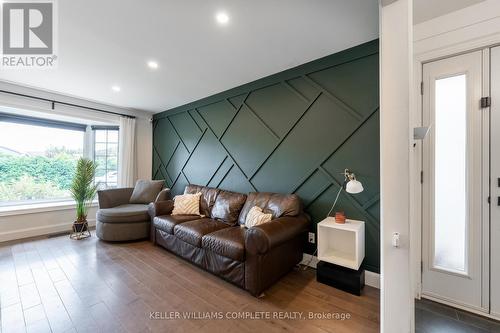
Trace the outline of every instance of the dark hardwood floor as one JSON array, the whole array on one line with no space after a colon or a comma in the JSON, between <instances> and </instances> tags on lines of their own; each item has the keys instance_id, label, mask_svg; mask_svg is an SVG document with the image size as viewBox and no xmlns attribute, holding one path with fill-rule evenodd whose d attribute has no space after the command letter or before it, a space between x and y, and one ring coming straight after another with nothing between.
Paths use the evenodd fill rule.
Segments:
<instances>
[{"instance_id":1,"label":"dark hardwood floor","mask_svg":"<svg viewBox=\"0 0 500 333\"><path fill-rule=\"evenodd\" d=\"M94 237L80 241L70 240L68 235L13 243L0 244L0 278L1 332L244 332L379 332L379 293L377 289L365 287L363 296L357 297L316 282L314 270L295 270L267 291L265 297L258 299L253 297L246 292L192 265L161 248L146 242L112 244L99 241ZM280 315L291 316L291 312L301 312L304 317L310 312L317 314L349 313L350 320L273 318ZM220 315L225 318L241 315L270 315L271 319L207 319L206 315ZM178 316L194 314L200 318L194 319L172 319Z\"/></svg>"},{"instance_id":2,"label":"dark hardwood floor","mask_svg":"<svg viewBox=\"0 0 500 333\"><path fill-rule=\"evenodd\" d=\"M498 321L457 309L425 299L415 300L415 333L422 333L489 333L500 332L500 321Z\"/></svg>"}]
</instances>

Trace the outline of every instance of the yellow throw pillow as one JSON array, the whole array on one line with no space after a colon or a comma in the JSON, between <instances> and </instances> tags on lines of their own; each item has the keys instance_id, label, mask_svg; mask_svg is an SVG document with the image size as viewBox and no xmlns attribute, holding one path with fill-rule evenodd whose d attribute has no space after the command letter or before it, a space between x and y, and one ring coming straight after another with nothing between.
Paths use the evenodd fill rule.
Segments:
<instances>
[{"instance_id":1,"label":"yellow throw pillow","mask_svg":"<svg viewBox=\"0 0 500 333\"><path fill-rule=\"evenodd\" d=\"M272 214L265 214L260 207L256 206L255 206L250 209L248 213L245 221L245 225L247 228L251 228L251 227L260 225L264 223L266 223L272 220Z\"/></svg>"},{"instance_id":2,"label":"yellow throw pillow","mask_svg":"<svg viewBox=\"0 0 500 333\"><path fill-rule=\"evenodd\" d=\"M174 197L174 206L173 210L171 214L174 215L200 215L199 209L200 203L200 196L203 194L200 192L193 194L188 194L178 195Z\"/></svg>"}]
</instances>

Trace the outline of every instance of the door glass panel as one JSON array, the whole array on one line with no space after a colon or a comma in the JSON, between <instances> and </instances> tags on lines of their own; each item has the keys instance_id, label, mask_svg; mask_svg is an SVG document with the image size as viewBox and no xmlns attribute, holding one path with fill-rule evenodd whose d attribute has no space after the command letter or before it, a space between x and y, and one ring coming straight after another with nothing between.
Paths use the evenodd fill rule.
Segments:
<instances>
[{"instance_id":1,"label":"door glass panel","mask_svg":"<svg viewBox=\"0 0 500 333\"><path fill-rule=\"evenodd\" d=\"M466 204L466 150L467 146L466 103L466 75L455 76L436 80L435 85L435 121L434 125L435 143L435 191L434 214L434 267L466 274L467 209Z\"/></svg>"}]
</instances>

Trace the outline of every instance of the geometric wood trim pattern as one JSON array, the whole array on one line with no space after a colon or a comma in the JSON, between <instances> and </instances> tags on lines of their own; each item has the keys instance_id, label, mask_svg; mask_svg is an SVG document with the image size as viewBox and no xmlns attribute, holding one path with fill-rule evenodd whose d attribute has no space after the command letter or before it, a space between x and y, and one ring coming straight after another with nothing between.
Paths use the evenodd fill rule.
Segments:
<instances>
[{"instance_id":1,"label":"geometric wood trim pattern","mask_svg":"<svg viewBox=\"0 0 500 333\"><path fill-rule=\"evenodd\" d=\"M154 115L153 134L153 174L155 179L164 179L175 195L181 193L187 184L192 183L242 192L263 191L299 194L313 220L312 231L316 232L316 223L322 220L327 213L343 180L341 173L346 167L352 169L366 189L361 194L352 195L342 192L335 210L344 210L347 216L366 221L366 255L364 267L379 273L380 250L379 237L379 102L378 39L341 52L171 110ZM316 247L309 243L307 253L313 253Z\"/></svg>"}]
</instances>

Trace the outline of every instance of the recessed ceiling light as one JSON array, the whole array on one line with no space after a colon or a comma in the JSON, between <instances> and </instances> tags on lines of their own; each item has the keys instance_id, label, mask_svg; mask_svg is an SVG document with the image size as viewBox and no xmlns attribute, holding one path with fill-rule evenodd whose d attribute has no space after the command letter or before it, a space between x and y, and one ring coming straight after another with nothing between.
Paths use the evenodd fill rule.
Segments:
<instances>
[{"instance_id":1,"label":"recessed ceiling light","mask_svg":"<svg viewBox=\"0 0 500 333\"><path fill-rule=\"evenodd\" d=\"M147 64L149 68L154 69L158 69L159 65L158 62L154 61L148 61Z\"/></svg>"},{"instance_id":2,"label":"recessed ceiling light","mask_svg":"<svg viewBox=\"0 0 500 333\"><path fill-rule=\"evenodd\" d=\"M216 19L219 24L223 25L227 24L229 20L229 16L224 12L218 12L216 15Z\"/></svg>"},{"instance_id":3,"label":"recessed ceiling light","mask_svg":"<svg viewBox=\"0 0 500 333\"><path fill-rule=\"evenodd\" d=\"M119 86L115 85L114 85L110 88L115 92L120 92L121 90L121 88Z\"/></svg>"}]
</instances>

